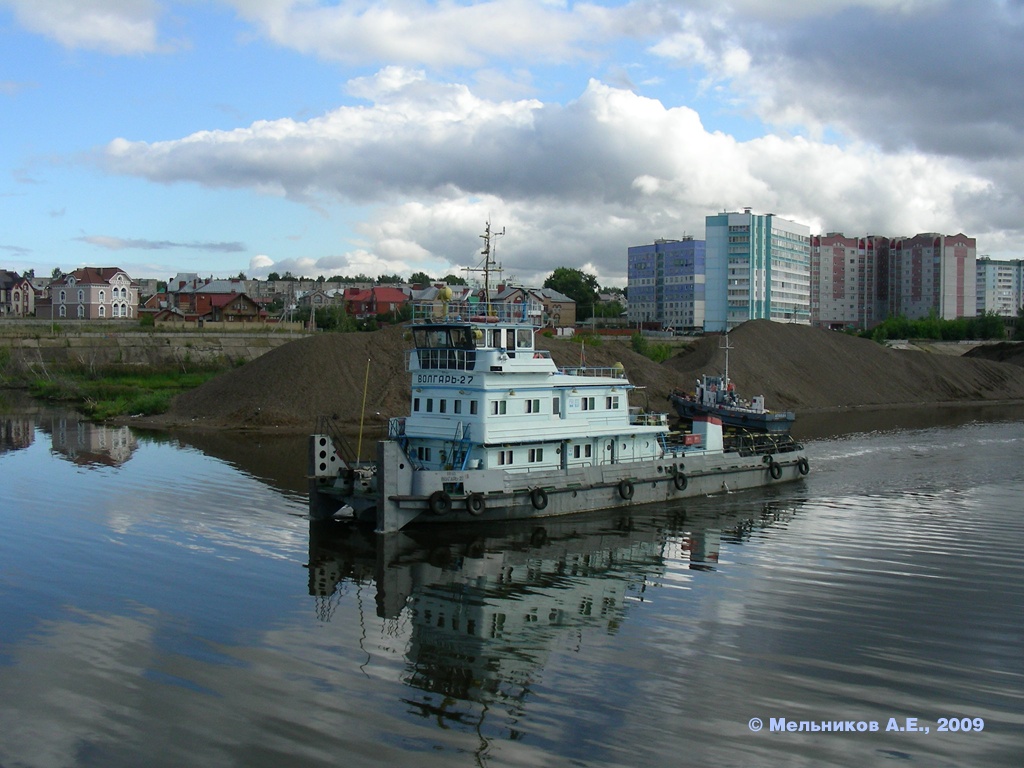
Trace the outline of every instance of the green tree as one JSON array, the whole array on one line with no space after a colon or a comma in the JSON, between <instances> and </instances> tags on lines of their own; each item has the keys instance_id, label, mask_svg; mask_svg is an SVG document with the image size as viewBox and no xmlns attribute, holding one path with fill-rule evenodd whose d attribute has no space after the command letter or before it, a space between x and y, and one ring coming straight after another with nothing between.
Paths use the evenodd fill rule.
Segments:
<instances>
[{"instance_id":1,"label":"green tree","mask_svg":"<svg viewBox=\"0 0 1024 768\"><path fill-rule=\"evenodd\" d=\"M552 289L574 300L576 304L576 316L578 321L588 320L593 314L598 301L600 287L595 276L574 268L558 267L544 282L544 287Z\"/></svg>"},{"instance_id":2,"label":"green tree","mask_svg":"<svg viewBox=\"0 0 1024 768\"><path fill-rule=\"evenodd\" d=\"M267 281L272 282L276 282L281 280L281 277L279 273L275 271L268 274Z\"/></svg>"},{"instance_id":3,"label":"green tree","mask_svg":"<svg viewBox=\"0 0 1024 768\"><path fill-rule=\"evenodd\" d=\"M412 273L408 281L413 284L429 285L433 283L433 279L423 271Z\"/></svg>"},{"instance_id":4,"label":"green tree","mask_svg":"<svg viewBox=\"0 0 1024 768\"><path fill-rule=\"evenodd\" d=\"M611 301L609 302L603 302L597 305L595 312L596 317L609 318L617 318L621 316L625 310L622 304L618 301Z\"/></svg>"},{"instance_id":5,"label":"green tree","mask_svg":"<svg viewBox=\"0 0 1024 768\"><path fill-rule=\"evenodd\" d=\"M354 317L345 311L344 307L340 305L331 305L315 309L315 318L317 327L323 331L352 332L358 330L358 325Z\"/></svg>"},{"instance_id":6,"label":"green tree","mask_svg":"<svg viewBox=\"0 0 1024 768\"><path fill-rule=\"evenodd\" d=\"M464 286L468 284L465 278L453 274L449 274L440 279L448 285L459 285Z\"/></svg>"}]
</instances>

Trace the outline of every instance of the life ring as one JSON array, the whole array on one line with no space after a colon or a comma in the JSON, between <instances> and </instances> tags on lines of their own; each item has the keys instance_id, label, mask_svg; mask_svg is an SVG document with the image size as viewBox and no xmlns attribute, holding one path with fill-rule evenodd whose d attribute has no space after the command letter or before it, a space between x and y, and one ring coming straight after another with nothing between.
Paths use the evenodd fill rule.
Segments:
<instances>
[{"instance_id":1,"label":"life ring","mask_svg":"<svg viewBox=\"0 0 1024 768\"><path fill-rule=\"evenodd\" d=\"M444 491L435 491L430 497L428 502L430 513L439 516L447 514L452 510L452 500L449 494Z\"/></svg>"},{"instance_id":2,"label":"life ring","mask_svg":"<svg viewBox=\"0 0 1024 768\"><path fill-rule=\"evenodd\" d=\"M466 503L467 511L472 515L477 516L483 513L485 509L485 499L482 493L474 492L467 497Z\"/></svg>"},{"instance_id":3,"label":"life ring","mask_svg":"<svg viewBox=\"0 0 1024 768\"><path fill-rule=\"evenodd\" d=\"M774 461L769 464L769 472L771 477L776 480L780 478L782 474L782 465Z\"/></svg>"},{"instance_id":4,"label":"life ring","mask_svg":"<svg viewBox=\"0 0 1024 768\"><path fill-rule=\"evenodd\" d=\"M809 473L809 463L806 457L800 457L797 463L798 469L801 475L806 475Z\"/></svg>"},{"instance_id":5,"label":"life ring","mask_svg":"<svg viewBox=\"0 0 1024 768\"><path fill-rule=\"evenodd\" d=\"M547 507L548 499L547 494L543 488L538 487L531 490L530 495L531 502L534 508L538 510L542 510Z\"/></svg>"},{"instance_id":6,"label":"life ring","mask_svg":"<svg viewBox=\"0 0 1024 768\"><path fill-rule=\"evenodd\" d=\"M618 492L621 498L625 500L630 500L634 494L634 487L632 482L628 479L622 479L618 485Z\"/></svg>"},{"instance_id":7,"label":"life ring","mask_svg":"<svg viewBox=\"0 0 1024 768\"><path fill-rule=\"evenodd\" d=\"M679 491L685 490L688 484L688 479L684 472L677 472L673 478L674 487Z\"/></svg>"}]
</instances>

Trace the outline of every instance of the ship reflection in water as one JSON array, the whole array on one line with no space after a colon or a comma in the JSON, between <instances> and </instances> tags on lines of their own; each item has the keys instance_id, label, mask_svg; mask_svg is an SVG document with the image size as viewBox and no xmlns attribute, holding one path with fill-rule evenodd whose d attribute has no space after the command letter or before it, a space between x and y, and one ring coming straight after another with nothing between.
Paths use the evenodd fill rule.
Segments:
<instances>
[{"instance_id":1,"label":"ship reflection in water","mask_svg":"<svg viewBox=\"0 0 1024 768\"><path fill-rule=\"evenodd\" d=\"M761 529L788 521L795 514L796 503L783 508L767 503L753 514L713 512L639 515L605 513L504 525L500 527L407 531L382 535L352 524L314 523L310 526L309 591L316 600L318 619L330 623L335 608L354 585L376 585L376 613L396 636L406 633L407 685L440 696L442 701L409 701L427 716L464 722L473 717L458 707L455 700L488 704L499 700L516 711L541 673L550 653L585 629L614 633L625 619L630 601L643 601L648 584L659 583L669 574L717 570L722 542L740 544Z\"/></svg>"}]
</instances>

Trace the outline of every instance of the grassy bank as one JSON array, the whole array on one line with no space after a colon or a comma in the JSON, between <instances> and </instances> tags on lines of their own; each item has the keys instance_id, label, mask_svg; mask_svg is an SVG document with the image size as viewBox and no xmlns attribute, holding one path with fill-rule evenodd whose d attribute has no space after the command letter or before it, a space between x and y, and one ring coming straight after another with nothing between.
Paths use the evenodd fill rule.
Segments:
<instances>
[{"instance_id":1,"label":"grassy bank","mask_svg":"<svg viewBox=\"0 0 1024 768\"><path fill-rule=\"evenodd\" d=\"M190 365L186 371L183 367L117 366L102 367L75 365L22 367L10 365L10 351L0 348L0 384L9 388L27 389L32 396L49 402L70 405L90 419L99 421L125 415L156 415L166 411L175 395L198 386L231 367L228 363L213 365Z\"/></svg>"}]
</instances>

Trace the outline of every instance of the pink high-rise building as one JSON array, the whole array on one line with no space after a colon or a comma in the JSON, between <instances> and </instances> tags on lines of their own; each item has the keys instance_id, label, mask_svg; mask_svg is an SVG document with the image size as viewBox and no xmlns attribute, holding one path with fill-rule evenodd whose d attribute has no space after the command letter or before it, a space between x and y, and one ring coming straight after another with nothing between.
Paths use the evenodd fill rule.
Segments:
<instances>
[{"instance_id":1,"label":"pink high-rise building","mask_svg":"<svg viewBox=\"0 0 1024 768\"><path fill-rule=\"evenodd\" d=\"M871 235L855 239L846 237L839 232L812 238L811 257L812 324L828 328L870 328L891 316L903 315L911 319L921 319L932 315L945 319L975 315L975 263L976 241L962 234L947 236L934 233L920 234L912 238L889 238Z\"/></svg>"}]
</instances>

